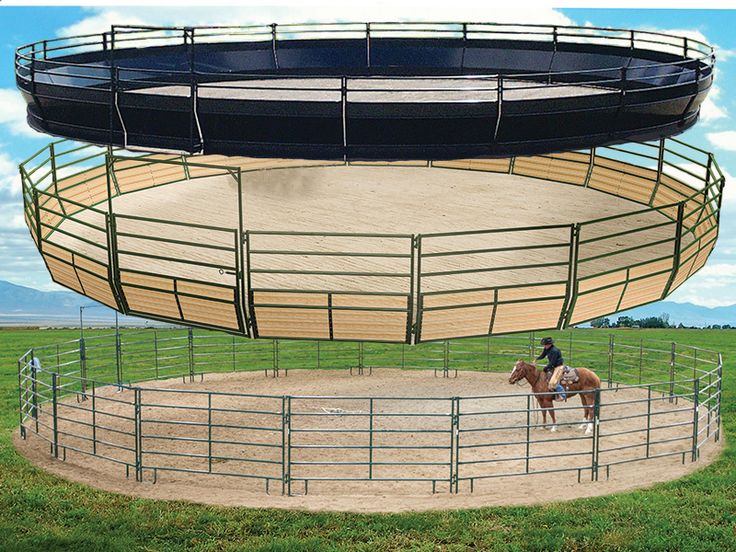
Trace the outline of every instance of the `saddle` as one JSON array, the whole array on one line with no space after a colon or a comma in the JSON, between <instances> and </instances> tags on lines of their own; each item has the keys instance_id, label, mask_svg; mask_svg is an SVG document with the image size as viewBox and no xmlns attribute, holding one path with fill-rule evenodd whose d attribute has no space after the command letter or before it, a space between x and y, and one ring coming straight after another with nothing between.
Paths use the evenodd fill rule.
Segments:
<instances>
[{"instance_id":1,"label":"saddle","mask_svg":"<svg viewBox=\"0 0 736 552\"><path fill-rule=\"evenodd\" d=\"M564 366L562 376L559 382L565 387L566 387L579 381L579 375L577 369L573 368L569 366Z\"/></svg>"}]
</instances>

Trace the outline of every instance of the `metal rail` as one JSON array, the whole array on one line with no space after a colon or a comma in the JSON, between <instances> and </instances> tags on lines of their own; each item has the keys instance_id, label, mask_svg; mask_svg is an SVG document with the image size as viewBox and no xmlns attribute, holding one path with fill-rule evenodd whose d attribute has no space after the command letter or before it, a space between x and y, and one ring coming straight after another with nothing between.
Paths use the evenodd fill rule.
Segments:
<instances>
[{"instance_id":1,"label":"metal rail","mask_svg":"<svg viewBox=\"0 0 736 552\"><path fill-rule=\"evenodd\" d=\"M712 154L671 138L659 142L597 148L570 160L551 155L536 158L566 168L579 166L586 181L575 182L559 176L561 182L592 187L641 203L641 210L571 224L473 230L419 235L404 234L264 231L245 228L242 186L249 168L199 162L186 156L121 155L119 150L86 146L64 149L65 141L54 142L21 164L25 218L32 236L47 263L68 267L74 277L60 282L123 312L208 328L221 327L243 336L290 337L259 332L258 310L296 308L304 312L322 311L331 322L336 312L381 313L404 320L405 331L385 337L387 341L417 342L445 337L422 337L422 318L445 311L484 307L492 310L491 323L474 334L504 333L494 329L496 307L517 302L533 303L537 299L531 291L542 286L560 286L560 292L547 293L545 300L560 300L560 312L542 327L521 329L559 329L633 305L626 301L626 289L658 277L665 278L659 300L702 266L717 237L724 177ZM237 186L238 227L217 227L116 214L111 199L140 189L220 175L233 179ZM526 269L533 263L514 266L492 262L495 254L521 250L531 255L548 249L561 261L548 264L555 276L541 280ZM131 309L124 289L169 294L178 314ZM235 305L226 325L188 317L181 299L208 301L213 308ZM462 283L463 276L501 274L510 270L531 275L521 284L470 288ZM306 289L298 285L264 286L256 280L263 275L300 275L320 276L328 284L322 289ZM610 310L589 316L575 314L581 300L609 290L619 290ZM652 187L652 195L610 191L595 179L630 179ZM166 245L166 253L156 255L120 246L120 238ZM309 268L294 270L270 263L275 256L298 256L309 261ZM656 244L669 250L633 265L626 262L623 253L652 250ZM501 171L519 175L535 174L523 165L527 158L501 160ZM57 235L67 235L89 245L87 253L71 249L55 240ZM662 222L625 229L633 219L652 213L663 215ZM62 226L68 220L91 229L91 237L77 237ZM136 180L132 188L125 182L132 170L150 169L149 181ZM437 170L465 170L447 162L417 162ZM470 299L438 305L435 300L462 293ZM528 289L530 298L503 298L512 289ZM183 227L198 239L178 240L172 230ZM171 270L147 269L145 260L155 258ZM330 322L330 332L311 338L342 339ZM455 247L452 240L472 238L474 247ZM168 277L172 291L149 282ZM534 236L533 243L513 244L517 236ZM209 277L191 276L196 267L212 271ZM322 267L325 256L339 264L330 271ZM624 236L632 244L625 248L610 246ZM84 170L63 178L59 174L81 165ZM500 248L496 237L504 235L512 244ZM335 301L346 296L363 297L359 302ZM656 170L638 167L639 160L658 166ZM452 264L453 259L470 259L460 269ZM362 248L340 246L346 238ZM652 230L662 234L655 244L649 235ZM82 191L90 198L85 204L78 201ZM100 284L108 286L111 293L99 293ZM605 252L591 253L591 248L602 245ZM449 279L453 285L431 286ZM325 302L305 299L322 295ZM104 164L88 169L91 160ZM283 238L297 245L283 246ZM624 274L611 282L613 274ZM344 287L346 277L352 285Z\"/></svg>"},{"instance_id":2,"label":"metal rail","mask_svg":"<svg viewBox=\"0 0 736 552\"><path fill-rule=\"evenodd\" d=\"M138 481L158 479L160 473L172 471L239 477L261 483L267 493L300 494L329 481L347 481L377 485L390 481L450 493L468 492L496 478L545 473L570 473L597 481L601 472L626 463L670 456L697 461L702 447L719 440L722 364L720 353L695 347L623 336L599 339L598 332L560 334L555 337L570 358L595 370L608 381L596 396L592 435L573 432L582 417L582 407L570 402L558 407L560 433L543 433L534 395L527 393L438 397L265 395L153 386L144 382L179 378L191 384L198 373L334 368L352 371L354 366L414 369L506 372L516 358L534 358L539 350L535 334L444 342L415 346L348 343L253 341L217 333L147 330L87 337L86 348L80 340L30 349L18 362L19 419L23 438L31 434L47 442L52 455L66 459L70 453L97 457L121 466ZM116 344L122 347L124 363L120 368L114 361Z\"/></svg>"}]
</instances>

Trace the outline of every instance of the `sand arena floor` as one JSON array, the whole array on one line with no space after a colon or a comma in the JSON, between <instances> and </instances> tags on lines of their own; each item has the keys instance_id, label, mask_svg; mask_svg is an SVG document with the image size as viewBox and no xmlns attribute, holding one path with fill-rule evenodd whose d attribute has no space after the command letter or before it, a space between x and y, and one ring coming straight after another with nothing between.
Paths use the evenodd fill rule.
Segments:
<instances>
[{"instance_id":1,"label":"sand arena floor","mask_svg":"<svg viewBox=\"0 0 736 552\"><path fill-rule=\"evenodd\" d=\"M684 401L672 402L655 393L651 403L650 456L683 451L683 454L605 468L608 463L645 456L647 390L626 388L602 393L599 451L599 482L590 482L593 438L577 428L582 414L577 396L559 408L557 433L542 428L536 413L527 414L527 387L509 386L506 373L460 372L457 378L434 377L431 371L375 369L371 375L351 376L347 370L290 370L287 377L267 378L261 371L205 375L203 382L174 379L145 383L141 387L144 482L136 482L132 468L127 480L125 466L74 451L91 449L91 400L80 402L68 397L58 404L60 444L67 447L65 462L49 456L49 444L30 432L27 440L15 438L19 451L37 465L60 476L111 491L151 498L178 499L215 504L319 510L402 511L535 503L608 494L680 477L713 461L724 442L703 444L699 462L690 462L693 404ZM134 463L134 392L105 386L96 390L95 403L97 454ZM458 454L459 494L449 494L452 397L472 397L460 399L459 435L454 454ZM291 496L281 495L282 439L291 444ZM52 425L50 404L41 407L39 433L48 437ZM283 435L281 408L290 398L290 434ZM268 493L263 479L207 474L213 472L273 477ZM569 469L555 474L499 476L525 472L528 455L528 472ZM323 481L318 478L368 479L373 481ZM374 481L391 478L418 479L422 481ZM167 471L172 467L206 473ZM533 427L527 430L527 415Z\"/></svg>"}]
</instances>

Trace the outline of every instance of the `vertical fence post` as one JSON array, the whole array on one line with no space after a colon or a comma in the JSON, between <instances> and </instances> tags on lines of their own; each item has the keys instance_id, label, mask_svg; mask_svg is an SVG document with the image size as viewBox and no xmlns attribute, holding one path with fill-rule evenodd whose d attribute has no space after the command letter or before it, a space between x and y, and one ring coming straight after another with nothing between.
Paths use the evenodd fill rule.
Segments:
<instances>
[{"instance_id":1,"label":"vertical fence post","mask_svg":"<svg viewBox=\"0 0 736 552\"><path fill-rule=\"evenodd\" d=\"M58 377L56 373L52 373L52 403L53 425L53 453L55 458L58 458L58 417L57 413L58 401Z\"/></svg>"},{"instance_id":2,"label":"vertical fence post","mask_svg":"<svg viewBox=\"0 0 736 552\"><path fill-rule=\"evenodd\" d=\"M291 426L291 396L284 396L282 399L282 493L291 496L291 434L290 430Z\"/></svg>"},{"instance_id":3,"label":"vertical fence post","mask_svg":"<svg viewBox=\"0 0 736 552\"><path fill-rule=\"evenodd\" d=\"M369 401L369 479L373 479L373 458L374 452L373 448L374 442L374 398L370 398Z\"/></svg>"},{"instance_id":4,"label":"vertical fence post","mask_svg":"<svg viewBox=\"0 0 736 552\"><path fill-rule=\"evenodd\" d=\"M141 431L142 427L141 420L141 388L134 388L134 425L135 447L135 465L136 481L142 481L142 442Z\"/></svg>"},{"instance_id":5,"label":"vertical fence post","mask_svg":"<svg viewBox=\"0 0 736 552\"><path fill-rule=\"evenodd\" d=\"M25 438L25 431L23 423L24 419L24 397L22 381L23 378L22 373L23 363L20 358L17 363L18 371L18 387L19 409L19 425L21 436Z\"/></svg>"},{"instance_id":6,"label":"vertical fence post","mask_svg":"<svg viewBox=\"0 0 736 552\"><path fill-rule=\"evenodd\" d=\"M610 333L609 338L609 344L608 365L607 384L608 388L612 388L614 358L615 342L614 335Z\"/></svg>"},{"instance_id":7,"label":"vertical fence post","mask_svg":"<svg viewBox=\"0 0 736 552\"><path fill-rule=\"evenodd\" d=\"M36 424L36 433L38 433L38 411L37 376L38 364L35 356L35 352L32 348L30 353L31 381L31 415Z\"/></svg>"},{"instance_id":8,"label":"vertical fence post","mask_svg":"<svg viewBox=\"0 0 736 552\"><path fill-rule=\"evenodd\" d=\"M116 367L116 382L119 389L122 385L123 376L122 371L122 345L119 330L116 326L115 339L115 345Z\"/></svg>"},{"instance_id":9,"label":"vertical fence post","mask_svg":"<svg viewBox=\"0 0 736 552\"><path fill-rule=\"evenodd\" d=\"M646 458L649 458L650 454L651 436L651 416L652 394L652 386L651 384L647 386L648 395L647 406L646 431Z\"/></svg>"},{"instance_id":10,"label":"vertical fence post","mask_svg":"<svg viewBox=\"0 0 736 552\"><path fill-rule=\"evenodd\" d=\"M670 364L669 377L669 402L672 403L674 395L675 368L676 358L676 343L672 341L671 346Z\"/></svg>"},{"instance_id":11,"label":"vertical fence post","mask_svg":"<svg viewBox=\"0 0 736 552\"><path fill-rule=\"evenodd\" d=\"M190 326L188 329L188 367L190 383L194 381L194 347L193 330Z\"/></svg>"},{"instance_id":12,"label":"vertical fence post","mask_svg":"<svg viewBox=\"0 0 736 552\"><path fill-rule=\"evenodd\" d=\"M83 395L86 393L87 371L87 360L86 345L85 340L82 336L79 341L80 368L81 389Z\"/></svg>"},{"instance_id":13,"label":"vertical fence post","mask_svg":"<svg viewBox=\"0 0 736 552\"><path fill-rule=\"evenodd\" d=\"M601 393L599 388L595 392L595 397L593 413L593 424L592 447L591 474L591 480L598 481L599 455L600 421L600 402Z\"/></svg>"},{"instance_id":14,"label":"vertical fence post","mask_svg":"<svg viewBox=\"0 0 736 552\"><path fill-rule=\"evenodd\" d=\"M529 474L530 462L530 451L531 429L531 396L529 393L527 396L526 435L525 458L525 473Z\"/></svg>"},{"instance_id":15,"label":"vertical fence post","mask_svg":"<svg viewBox=\"0 0 736 552\"><path fill-rule=\"evenodd\" d=\"M691 461L695 462L698 458L698 436L699 414L699 379L695 378L693 381L693 421L692 452Z\"/></svg>"},{"instance_id":16,"label":"vertical fence post","mask_svg":"<svg viewBox=\"0 0 736 552\"><path fill-rule=\"evenodd\" d=\"M455 436L455 467L454 471L455 489L455 494L459 493L459 485L460 443L460 421L461 397L455 397L456 406L455 409L455 426L454 430Z\"/></svg>"},{"instance_id":17,"label":"vertical fence post","mask_svg":"<svg viewBox=\"0 0 736 552\"><path fill-rule=\"evenodd\" d=\"M640 341L639 356L638 384L642 384L642 378L643 356L643 337Z\"/></svg>"},{"instance_id":18,"label":"vertical fence post","mask_svg":"<svg viewBox=\"0 0 736 552\"><path fill-rule=\"evenodd\" d=\"M721 353L718 353L717 381L716 404L716 420L715 441L718 442L720 438L721 414L721 404L722 398L721 394L722 390L722 357Z\"/></svg>"},{"instance_id":19,"label":"vertical fence post","mask_svg":"<svg viewBox=\"0 0 736 552\"><path fill-rule=\"evenodd\" d=\"M207 405L208 413L208 473L212 473L212 392L208 392L208 407Z\"/></svg>"},{"instance_id":20,"label":"vertical fence post","mask_svg":"<svg viewBox=\"0 0 736 552\"><path fill-rule=\"evenodd\" d=\"M96 386L94 380L91 384L92 388L91 406L92 428L92 443L93 455L97 455L97 430L96 423L97 419L96 400Z\"/></svg>"}]
</instances>

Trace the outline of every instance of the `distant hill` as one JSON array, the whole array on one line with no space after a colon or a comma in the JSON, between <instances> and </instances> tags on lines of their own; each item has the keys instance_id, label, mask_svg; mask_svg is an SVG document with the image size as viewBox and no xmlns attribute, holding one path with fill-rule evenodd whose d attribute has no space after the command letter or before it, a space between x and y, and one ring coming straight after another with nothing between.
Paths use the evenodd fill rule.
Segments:
<instances>
[{"instance_id":1,"label":"distant hill","mask_svg":"<svg viewBox=\"0 0 736 552\"><path fill-rule=\"evenodd\" d=\"M85 324L98 325L114 324L115 314L113 310L77 293L69 291L42 291L0 280L0 324L5 326L16 325L65 326L79 324L79 306L98 305L100 306L84 312ZM147 322L139 318L120 316L120 323L130 325L142 325Z\"/></svg>"},{"instance_id":2,"label":"distant hill","mask_svg":"<svg viewBox=\"0 0 736 552\"><path fill-rule=\"evenodd\" d=\"M625 311L609 316L612 321L621 316L630 316L635 319L639 319L654 316L659 316L665 313L669 314L669 323L676 326L681 323L686 326L694 326L698 327L729 324L736 328L736 305L712 308L686 303L677 303L669 301L661 301Z\"/></svg>"},{"instance_id":3,"label":"distant hill","mask_svg":"<svg viewBox=\"0 0 736 552\"><path fill-rule=\"evenodd\" d=\"M79 306L98 304L88 298L70 291L42 291L0 280L0 325L78 325ZM687 326L701 326L729 324L736 327L736 305L722 307L710 308L687 303L676 303L668 301L662 301L608 316L613 321L620 316L630 316L637 319L669 313L671 325L682 323ZM106 325L114 322L114 311L103 306L85 312L85 321L91 324ZM121 324L142 325L147 322L141 318L129 317L121 317ZM148 325L161 325L149 320Z\"/></svg>"}]
</instances>

